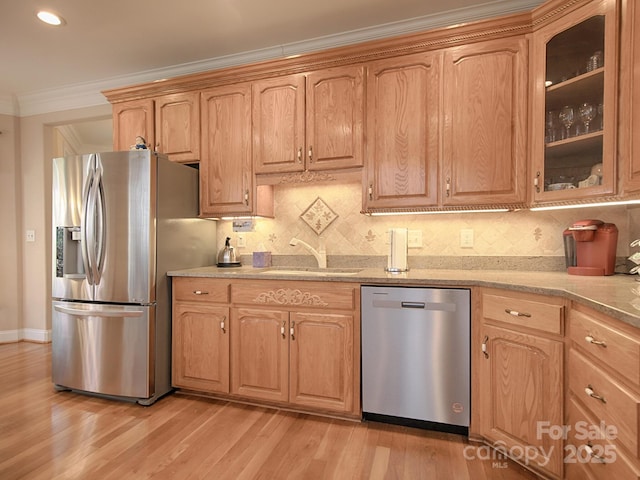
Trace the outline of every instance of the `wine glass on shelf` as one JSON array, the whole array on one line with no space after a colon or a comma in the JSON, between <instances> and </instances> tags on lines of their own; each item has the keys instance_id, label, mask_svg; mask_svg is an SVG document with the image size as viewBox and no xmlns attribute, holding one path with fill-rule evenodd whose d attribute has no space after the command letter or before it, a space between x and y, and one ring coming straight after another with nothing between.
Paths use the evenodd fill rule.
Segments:
<instances>
[{"instance_id":1,"label":"wine glass on shelf","mask_svg":"<svg viewBox=\"0 0 640 480\"><path fill-rule=\"evenodd\" d=\"M569 106L563 106L559 113L559 118L560 122L564 125L566 133L564 138L570 138L570 129L575 120L575 113L573 107Z\"/></svg>"},{"instance_id":2,"label":"wine glass on shelf","mask_svg":"<svg viewBox=\"0 0 640 480\"><path fill-rule=\"evenodd\" d=\"M578 114L580 119L585 127L585 133L589 133L589 129L590 123L595 117L596 113L596 107L589 103L585 102L580 105L578 109Z\"/></svg>"},{"instance_id":3,"label":"wine glass on shelf","mask_svg":"<svg viewBox=\"0 0 640 480\"><path fill-rule=\"evenodd\" d=\"M556 142L556 124L557 112L549 111L546 114L546 121L545 142L547 143Z\"/></svg>"}]
</instances>

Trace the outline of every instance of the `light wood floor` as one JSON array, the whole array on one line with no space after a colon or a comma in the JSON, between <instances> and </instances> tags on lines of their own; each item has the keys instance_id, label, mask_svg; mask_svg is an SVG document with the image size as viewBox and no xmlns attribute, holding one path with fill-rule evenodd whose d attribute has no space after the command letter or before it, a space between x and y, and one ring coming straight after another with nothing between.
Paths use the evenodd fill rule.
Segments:
<instances>
[{"instance_id":1,"label":"light wood floor","mask_svg":"<svg viewBox=\"0 0 640 480\"><path fill-rule=\"evenodd\" d=\"M55 392L51 384L50 345L17 343L0 345L0 479L193 479L385 479L506 480L531 479L536 477L513 463L498 459L478 459L488 453L460 436L369 422L358 423L174 394L165 397L150 407L66 392Z\"/></svg>"}]
</instances>

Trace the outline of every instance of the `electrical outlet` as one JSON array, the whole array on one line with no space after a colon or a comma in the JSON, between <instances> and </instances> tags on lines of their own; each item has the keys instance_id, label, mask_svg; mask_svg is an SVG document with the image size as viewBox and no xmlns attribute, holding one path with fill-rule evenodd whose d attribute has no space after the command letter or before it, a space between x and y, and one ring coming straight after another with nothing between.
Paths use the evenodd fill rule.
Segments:
<instances>
[{"instance_id":1,"label":"electrical outlet","mask_svg":"<svg viewBox=\"0 0 640 480\"><path fill-rule=\"evenodd\" d=\"M240 248L245 248L246 246L246 239L244 235L240 234L237 238L237 246Z\"/></svg>"},{"instance_id":2,"label":"electrical outlet","mask_svg":"<svg viewBox=\"0 0 640 480\"><path fill-rule=\"evenodd\" d=\"M409 230L408 233L408 248L420 248L423 246L422 241L422 231L420 230Z\"/></svg>"},{"instance_id":3,"label":"electrical outlet","mask_svg":"<svg viewBox=\"0 0 640 480\"><path fill-rule=\"evenodd\" d=\"M460 229L460 248L472 248L474 245L474 229Z\"/></svg>"},{"instance_id":4,"label":"electrical outlet","mask_svg":"<svg viewBox=\"0 0 640 480\"><path fill-rule=\"evenodd\" d=\"M35 230L26 230L26 239L25 237L26 242L35 242Z\"/></svg>"}]
</instances>

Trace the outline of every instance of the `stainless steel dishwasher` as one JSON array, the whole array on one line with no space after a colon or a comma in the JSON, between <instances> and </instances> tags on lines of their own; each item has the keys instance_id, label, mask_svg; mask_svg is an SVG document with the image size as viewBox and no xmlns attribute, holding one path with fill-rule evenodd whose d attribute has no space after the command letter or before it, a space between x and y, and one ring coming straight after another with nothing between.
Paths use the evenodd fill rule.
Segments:
<instances>
[{"instance_id":1,"label":"stainless steel dishwasher","mask_svg":"<svg viewBox=\"0 0 640 480\"><path fill-rule=\"evenodd\" d=\"M363 418L370 420L387 422L456 433L467 434L470 416L470 290L463 289L380 286L361 286L362 344L362 392Z\"/></svg>"}]
</instances>

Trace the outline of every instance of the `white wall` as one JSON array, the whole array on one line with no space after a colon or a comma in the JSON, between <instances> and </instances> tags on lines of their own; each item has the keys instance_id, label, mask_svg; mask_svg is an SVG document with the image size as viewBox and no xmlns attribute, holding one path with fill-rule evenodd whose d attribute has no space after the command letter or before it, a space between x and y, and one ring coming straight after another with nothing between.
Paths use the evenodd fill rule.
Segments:
<instances>
[{"instance_id":1,"label":"white wall","mask_svg":"<svg viewBox=\"0 0 640 480\"><path fill-rule=\"evenodd\" d=\"M0 278L0 342L16 341L19 337L22 304L21 299L22 276L21 263L22 251L21 234L21 192L19 150L20 127L18 118L6 115L0 115L0 254L0 264L2 268L2 274Z\"/></svg>"}]
</instances>

